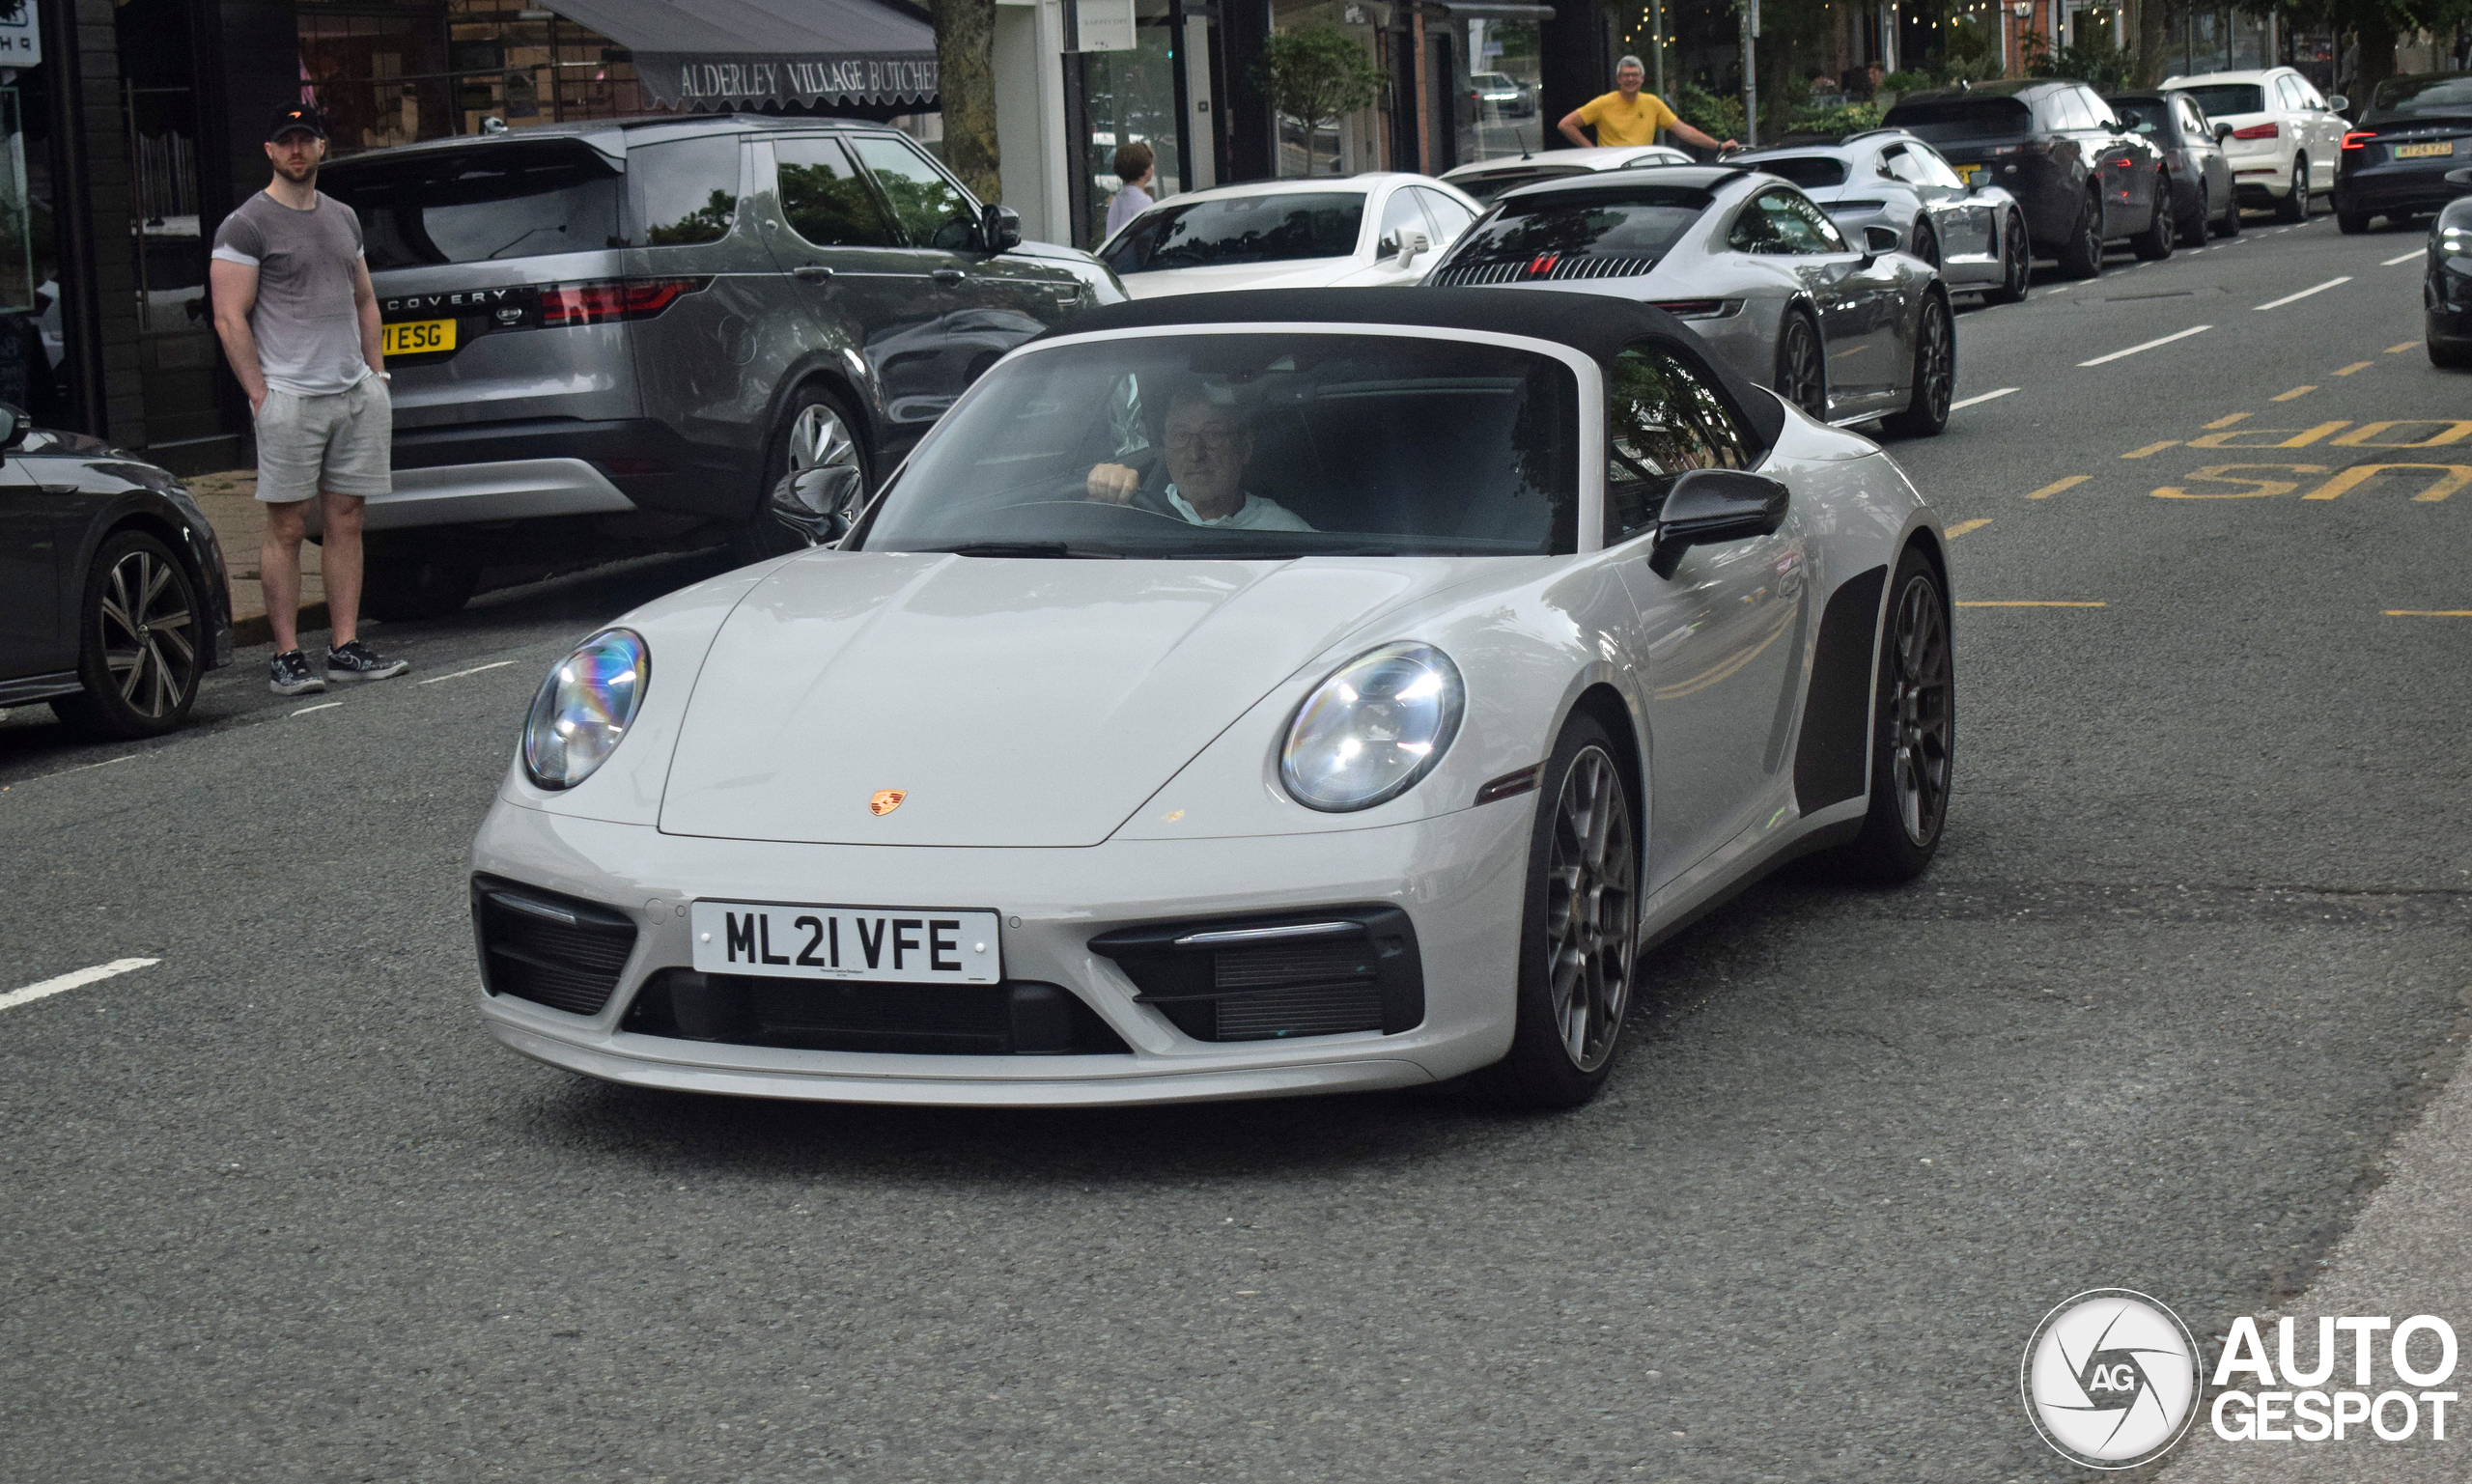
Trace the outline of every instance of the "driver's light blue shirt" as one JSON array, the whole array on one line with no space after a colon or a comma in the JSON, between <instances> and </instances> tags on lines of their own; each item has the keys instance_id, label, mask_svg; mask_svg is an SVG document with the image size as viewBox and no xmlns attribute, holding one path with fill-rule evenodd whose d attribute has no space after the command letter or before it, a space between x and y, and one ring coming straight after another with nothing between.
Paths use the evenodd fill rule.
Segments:
<instances>
[{"instance_id":1,"label":"driver's light blue shirt","mask_svg":"<svg viewBox=\"0 0 2472 1484\"><path fill-rule=\"evenodd\" d=\"M1313 527L1276 502L1249 493L1240 509L1231 516L1214 519L1200 518L1194 507L1186 501L1171 483L1166 489L1166 498L1175 512L1190 523L1212 528L1313 531Z\"/></svg>"}]
</instances>

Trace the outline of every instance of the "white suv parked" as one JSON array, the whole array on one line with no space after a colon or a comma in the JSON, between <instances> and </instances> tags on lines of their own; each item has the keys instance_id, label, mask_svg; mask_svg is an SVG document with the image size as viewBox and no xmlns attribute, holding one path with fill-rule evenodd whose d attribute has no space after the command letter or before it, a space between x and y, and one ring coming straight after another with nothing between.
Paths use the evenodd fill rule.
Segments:
<instances>
[{"instance_id":1,"label":"white suv parked","mask_svg":"<svg viewBox=\"0 0 2472 1484\"><path fill-rule=\"evenodd\" d=\"M2239 200L2243 206L2271 206L2280 220L2305 220L2315 195L2332 191L2343 136L2349 125L2338 112L2349 104L2345 97L2324 98L2304 75L2289 67L2168 77L2160 87L2190 93L2207 118L2217 124Z\"/></svg>"}]
</instances>

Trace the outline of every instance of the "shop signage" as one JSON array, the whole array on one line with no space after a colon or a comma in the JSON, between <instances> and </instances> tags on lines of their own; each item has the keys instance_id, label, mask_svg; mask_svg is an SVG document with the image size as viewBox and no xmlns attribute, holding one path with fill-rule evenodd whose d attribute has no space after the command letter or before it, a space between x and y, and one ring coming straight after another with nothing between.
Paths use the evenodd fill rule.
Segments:
<instances>
[{"instance_id":1,"label":"shop signage","mask_svg":"<svg viewBox=\"0 0 2472 1484\"><path fill-rule=\"evenodd\" d=\"M1080 50L1086 52L1131 51L1137 48L1134 0L1077 0Z\"/></svg>"},{"instance_id":2,"label":"shop signage","mask_svg":"<svg viewBox=\"0 0 2472 1484\"><path fill-rule=\"evenodd\" d=\"M0 0L0 67L26 68L40 64L42 59L41 32L38 10L34 0Z\"/></svg>"},{"instance_id":3,"label":"shop signage","mask_svg":"<svg viewBox=\"0 0 2472 1484\"><path fill-rule=\"evenodd\" d=\"M883 103L932 100L937 93L937 62L932 53L826 56L726 55L640 52L633 53L638 77L660 103L692 109L764 104Z\"/></svg>"}]
</instances>

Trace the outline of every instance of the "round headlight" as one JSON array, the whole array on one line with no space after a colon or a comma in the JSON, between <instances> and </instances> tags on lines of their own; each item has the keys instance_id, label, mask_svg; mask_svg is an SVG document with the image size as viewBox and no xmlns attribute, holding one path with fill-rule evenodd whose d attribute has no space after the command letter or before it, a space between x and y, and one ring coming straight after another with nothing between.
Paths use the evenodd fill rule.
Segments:
<instances>
[{"instance_id":1,"label":"round headlight","mask_svg":"<svg viewBox=\"0 0 2472 1484\"><path fill-rule=\"evenodd\" d=\"M649 655L644 639L630 630L610 630L591 637L553 669L537 695L526 721L522 742L524 767L532 782L546 789L566 789L580 783L607 758L623 739L637 711L648 677Z\"/></svg>"},{"instance_id":2,"label":"round headlight","mask_svg":"<svg viewBox=\"0 0 2472 1484\"><path fill-rule=\"evenodd\" d=\"M1455 665L1438 649L1419 643L1395 643L1371 651L1338 668L1307 696L1293 718L1279 758L1281 782L1298 801L1320 811L1345 811L1370 807L1407 791L1436 765L1454 738L1464 712L1464 686Z\"/></svg>"}]
</instances>

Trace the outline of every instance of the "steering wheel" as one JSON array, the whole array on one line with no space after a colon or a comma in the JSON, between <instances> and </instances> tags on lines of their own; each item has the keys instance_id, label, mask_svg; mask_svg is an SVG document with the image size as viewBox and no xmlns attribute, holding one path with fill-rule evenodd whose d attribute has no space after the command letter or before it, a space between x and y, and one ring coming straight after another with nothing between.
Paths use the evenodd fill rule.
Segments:
<instances>
[{"instance_id":1,"label":"steering wheel","mask_svg":"<svg viewBox=\"0 0 2472 1484\"><path fill-rule=\"evenodd\" d=\"M1165 461L1161 459L1144 476L1133 496L1118 507L1138 510L1151 515L1183 521L1183 517L1175 511L1167 498ZM1059 483L1056 498L1060 500L1076 500L1108 506L1118 502L1094 500L1087 494L1086 475L1079 479L1069 479Z\"/></svg>"}]
</instances>

